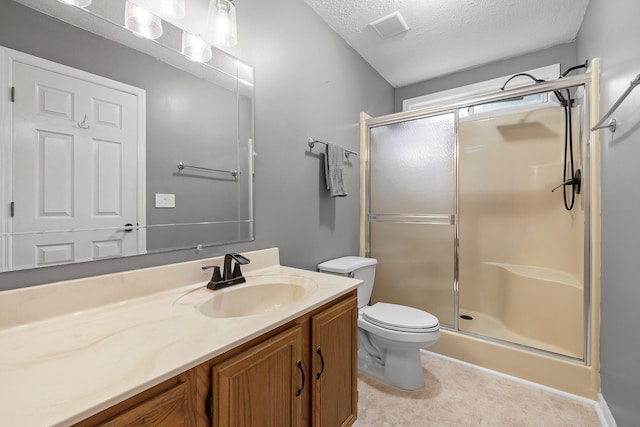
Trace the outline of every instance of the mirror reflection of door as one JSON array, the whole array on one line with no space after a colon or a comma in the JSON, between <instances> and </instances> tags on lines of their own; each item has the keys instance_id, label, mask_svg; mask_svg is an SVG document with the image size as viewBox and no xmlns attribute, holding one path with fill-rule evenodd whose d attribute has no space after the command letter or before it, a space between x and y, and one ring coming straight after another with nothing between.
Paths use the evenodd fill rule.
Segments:
<instances>
[{"instance_id":1,"label":"mirror reflection of door","mask_svg":"<svg viewBox=\"0 0 640 427\"><path fill-rule=\"evenodd\" d=\"M10 242L9 267L13 269L98 259L144 252L144 232L136 227L144 224L144 132L144 91L127 85L37 58L22 56L12 64L13 84L15 90L12 126L12 215L9 220ZM31 233L35 230L46 230L45 232Z\"/></svg>"}]
</instances>

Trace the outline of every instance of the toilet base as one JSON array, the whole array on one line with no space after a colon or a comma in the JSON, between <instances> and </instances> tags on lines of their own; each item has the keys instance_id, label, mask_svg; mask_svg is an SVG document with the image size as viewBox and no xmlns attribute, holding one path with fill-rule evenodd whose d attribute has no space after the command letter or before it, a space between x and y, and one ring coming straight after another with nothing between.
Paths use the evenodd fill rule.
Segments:
<instances>
[{"instance_id":1,"label":"toilet base","mask_svg":"<svg viewBox=\"0 0 640 427\"><path fill-rule=\"evenodd\" d=\"M424 388L424 383L420 353L420 349L412 348L414 349L399 349L391 351L387 349L384 359L384 363L373 357L361 348L358 352L358 366L359 372L377 379L383 382L407 391L416 391Z\"/></svg>"}]
</instances>

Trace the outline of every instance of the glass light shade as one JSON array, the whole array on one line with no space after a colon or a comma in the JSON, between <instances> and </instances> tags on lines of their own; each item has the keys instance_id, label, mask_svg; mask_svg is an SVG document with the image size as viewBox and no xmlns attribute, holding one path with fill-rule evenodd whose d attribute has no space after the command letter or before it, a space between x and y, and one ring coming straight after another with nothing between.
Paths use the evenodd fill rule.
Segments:
<instances>
[{"instance_id":1,"label":"glass light shade","mask_svg":"<svg viewBox=\"0 0 640 427\"><path fill-rule=\"evenodd\" d=\"M212 39L215 44L221 46L233 46L237 44L236 8L232 0L210 0L207 19L207 32L212 35Z\"/></svg>"},{"instance_id":2,"label":"glass light shade","mask_svg":"<svg viewBox=\"0 0 640 427\"><path fill-rule=\"evenodd\" d=\"M183 31L182 42L182 53L189 59L195 62L208 62L212 57L212 50L211 45L198 36Z\"/></svg>"},{"instance_id":3,"label":"glass light shade","mask_svg":"<svg viewBox=\"0 0 640 427\"><path fill-rule=\"evenodd\" d=\"M79 7L86 7L90 5L92 1L93 0L57 0L60 2L65 4L74 6Z\"/></svg>"},{"instance_id":4,"label":"glass light shade","mask_svg":"<svg viewBox=\"0 0 640 427\"><path fill-rule=\"evenodd\" d=\"M131 31L136 35L144 38L153 39L159 38L163 32L161 19L142 8L128 1L127 0L125 8L125 27Z\"/></svg>"},{"instance_id":5,"label":"glass light shade","mask_svg":"<svg viewBox=\"0 0 640 427\"><path fill-rule=\"evenodd\" d=\"M160 11L161 15L167 18L171 18L180 19L184 18L186 13L185 4L185 0L160 0Z\"/></svg>"}]
</instances>

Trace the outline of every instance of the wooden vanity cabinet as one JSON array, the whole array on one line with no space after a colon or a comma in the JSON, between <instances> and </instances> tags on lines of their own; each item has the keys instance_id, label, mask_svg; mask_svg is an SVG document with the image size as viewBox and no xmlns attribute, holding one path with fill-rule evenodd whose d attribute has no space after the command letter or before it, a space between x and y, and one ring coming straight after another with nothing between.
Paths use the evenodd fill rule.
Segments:
<instances>
[{"instance_id":1,"label":"wooden vanity cabinet","mask_svg":"<svg viewBox=\"0 0 640 427\"><path fill-rule=\"evenodd\" d=\"M348 299L329 308L311 318L312 328L312 359L313 373L312 414L314 427L325 426L350 426L356 420L357 410L357 301Z\"/></svg>"},{"instance_id":2,"label":"wooden vanity cabinet","mask_svg":"<svg viewBox=\"0 0 640 427\"><path fill-rule=\"evenodd\" d=\"M83 421L78 426L142 426L228 427L249 426L272 427L302 426L327 427L350 426L357 418L357 305L356 290L344 296L267 333Z\"/></svg>"},{"instance_id":3,"label":"wooden vanity cabinet","mask_svg":"<svg viewBox=\"0 0 640 427\"><path fill-rule=\"evenodd\" d=\"M348 298L324 307L294 321L295 326L285 325L286 329L276 335L250 347L229 359L212 365L213 415L213 427L259 426L272 427L300 426L331 427L351 426L357 416L357 299L353 293Z\"/></svg>"}]
</instances>

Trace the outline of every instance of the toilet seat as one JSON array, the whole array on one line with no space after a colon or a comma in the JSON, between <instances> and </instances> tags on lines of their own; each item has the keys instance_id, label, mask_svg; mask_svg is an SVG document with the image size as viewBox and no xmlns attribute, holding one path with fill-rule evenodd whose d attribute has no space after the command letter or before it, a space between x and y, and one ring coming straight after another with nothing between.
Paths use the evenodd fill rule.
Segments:
<instances>
[{"instance_id":1,"label":"toilet seat","mask_svg":"<svg viewBox=\"0 0 640 427\"><path fill-rule=\"evenodd\" d=\"M395 304L385 303L377 303L372 306L365 308L362 312L362 317L370 323L382 328L403 332L420 333L430 332L439 329L439 323L437 318L429 313L410 307Z\"/></svg>"}]
</instances>

